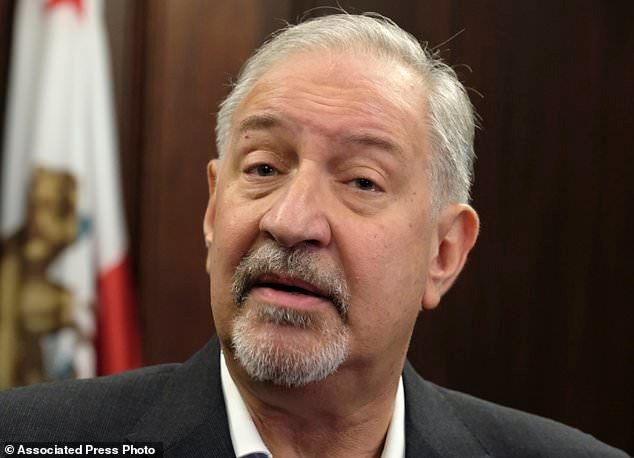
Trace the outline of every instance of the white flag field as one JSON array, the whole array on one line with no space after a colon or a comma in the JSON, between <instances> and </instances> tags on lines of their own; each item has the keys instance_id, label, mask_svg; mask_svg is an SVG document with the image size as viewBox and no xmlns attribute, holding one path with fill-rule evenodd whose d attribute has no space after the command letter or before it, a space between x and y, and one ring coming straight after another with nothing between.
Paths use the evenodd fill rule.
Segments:
<instances>
[{"instance_id":1,"label":"white flag field","mask_svg":"<svg viewBox=\"0 0 634 458\"><path fill-rule=\"evenodd\" d=\"M108 49L101 0L20 0L16 5L3 143L0 212L0 389L51 380L111 373L140 366L140 347L133 296L130 282L121 189Z\"/></svg>"}]
</instances>

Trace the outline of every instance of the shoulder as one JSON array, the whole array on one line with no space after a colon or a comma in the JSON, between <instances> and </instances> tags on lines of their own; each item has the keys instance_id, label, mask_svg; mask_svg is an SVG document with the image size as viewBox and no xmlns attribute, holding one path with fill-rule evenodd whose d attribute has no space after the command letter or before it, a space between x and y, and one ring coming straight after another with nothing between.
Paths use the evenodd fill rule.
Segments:
<instances>
[{"instance_id":1,"label":"shoulder","mask_svg":"<svg viewBox=\"0 0 634 458\"><path fill-rule=\"evenodd\" d=\"M134 425L166 388L168 381L179 365L171 364L150 367L110 376L91 379L56 382L8 390L0 392L0 437L6 440L67 440L120 440Z\"/></svg>"},{"instance_id":2,"label":"shoulder","mask_svg":"<svg viewBox=\"0 0 634 458\"><path fill-rule=\"evenodd\" d=\"M432 415L436 416L435 422L439 422L452 431L459 431L463 435L468 435L472 444L477 444L483 456L554 457L628 457L624 452L609 446L578 430L542 417L499 405L459 392L440 387L424 380L413 371L408 374L404 378L410 382L406 393L407 408L417 411L425 408L425 404L432 404ZM428 415L414 412L411 417L416 419Z\"/></svg>"},{"instance_id":3,"label":"shoulder","mask_svg":"<svg viewBox=\"0 0 634 458\"><path fill-rule=\"evenodd\" d=\"M549 419L495 404L458 392L436 387L451 406L456 415L494 456L523 456L618 457L626 456L624 453L601 442L581 431Z\"/></svg>"}]
</instances>

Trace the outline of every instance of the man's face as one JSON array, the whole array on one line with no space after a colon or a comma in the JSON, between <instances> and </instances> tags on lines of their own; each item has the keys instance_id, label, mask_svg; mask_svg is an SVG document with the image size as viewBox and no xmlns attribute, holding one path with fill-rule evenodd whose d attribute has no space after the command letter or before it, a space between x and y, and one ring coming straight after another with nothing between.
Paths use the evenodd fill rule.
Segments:
<instances>
[{"instance_id":1,"label":"man's face","mask_svg":"<svg viewBox=\"0 0 634 458\"><path fill-rule=\"evenodd\" d=\"M425 300L427 276L437 243L431 212L431 192L427 170L429 145L426 138L424 98L418 78L407 68L397 63L351 54L300 53L276 65L262 77L234 115L230 141L224 159L209 172L215 187L205 219L205 231L211 242L208 261L214 322L225 351L236 353L243 367L252 363L243 360L255 357L254 368L246 368L252 376L280 384L303 385L303 380L274 378L279 369L306 370L306 365L323 364L309 381L319 380L339 367L340 371L363 367L380 367L384 371L400 370L418 312ZM250 372L269 368L273 375L254 375Z\"/></svg>"}]
</instances>

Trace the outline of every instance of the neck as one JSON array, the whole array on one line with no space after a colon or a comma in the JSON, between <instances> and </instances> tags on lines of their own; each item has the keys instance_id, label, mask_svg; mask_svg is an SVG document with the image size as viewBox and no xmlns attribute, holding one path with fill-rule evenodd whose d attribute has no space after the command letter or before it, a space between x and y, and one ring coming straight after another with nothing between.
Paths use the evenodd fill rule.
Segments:
<instances>
[{"instance_id":1,"label":"neck","mask_svg":"<svg viewBox=\"0 0 634 458\"><path fill-rule=\"evenodd\" d=\"M230 373L263 440L274 456L295 457L327 456L364 457L380 457L392 417L403 361L398 366L379 373L347 364L325 380L297 388L280 387L269 383L255 382L248 376L234 358L228 357L226 361Z\"/></svg>"}]
</instances>

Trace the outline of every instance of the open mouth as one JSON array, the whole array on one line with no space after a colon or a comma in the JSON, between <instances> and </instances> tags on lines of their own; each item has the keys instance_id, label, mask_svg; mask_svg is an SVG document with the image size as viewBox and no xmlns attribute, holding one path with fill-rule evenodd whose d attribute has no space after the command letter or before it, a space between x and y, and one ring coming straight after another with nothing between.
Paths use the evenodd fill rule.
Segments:
<instances>
[{"instance_id":1,"label":"open mouth","mask_svg":"<svg viewBox=\"0 0 634 458\"><path fill-rule=\"evenodd\" d=\"M325 294L320 291L316 286L302 280L288 277L282 277L270 275L266 275L257 279L253 284L251 288L270 288L275 290L292 294L312 296L315 297L325 298Z\"/></svg>"}]
</instances>

